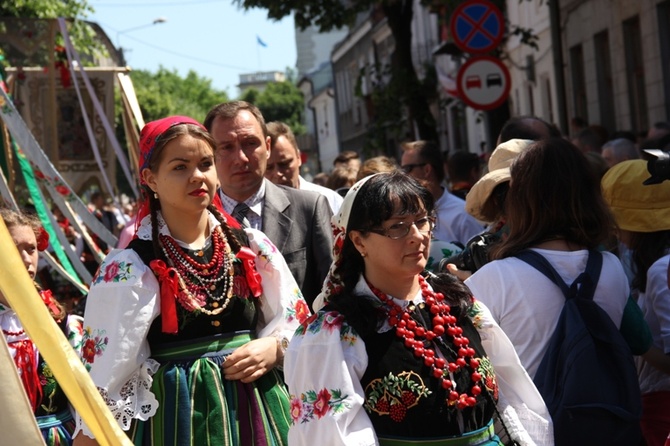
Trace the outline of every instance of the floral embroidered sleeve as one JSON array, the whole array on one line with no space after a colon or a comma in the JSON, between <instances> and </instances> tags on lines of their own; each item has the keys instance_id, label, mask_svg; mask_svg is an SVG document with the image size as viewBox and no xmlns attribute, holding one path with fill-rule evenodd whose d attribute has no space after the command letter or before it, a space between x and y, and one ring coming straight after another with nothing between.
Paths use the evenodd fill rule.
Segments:
<instances>
[{"instance_id":1,"label":"floral embroidered sleeve","mask_svg":"<svg viewBox=\"0 0 670 446\"><path fill-rule=\"evenodd\" d=\"M67 323L65 333L69 343L73 348L77 354L81 355L81 350L83 343L83 337L84 333L83 324L83 318L79 316L73 315L68 315L67 319Z\"/></svg>"},{"instance_id":2,"label":"floral embroidered sleeve","mask_svg":"<svg viewBox=\"0 0 670 446\"><path fill-rule=\"evenodd\" d=\"M290 340L298 326L310 316L310 310L282 255L265 234L257 230L246 229L251 250L256 254L255 262L256 268L261 277L261 284L263 292L261 296L261 316L259 320L258 333L259 337L273 336Z\"/></svg>"},{"instance_id":3,"label":"floral embroidered sleeve","mask_svg":"<svg viewBox=\"0 0 670 446\"><path fill-rule=\"evenodd\" d=\"M108 254L93 280L87 299L80 350L82 361L113 415L123 429L127 431L133 418L145 420L154 414L157 408L157 402L150 389L153 373L159 365L149 358L150 352L146 337L152 322L159 315L158 284L154 275L133 250L113 250ZM89 436L93 436L78 415L76 435L80 430Z\"/></svg>"},{"instance_id":4,"label":"floral embroidered sleeve","mask_svg":"<svg viewBox=\"0 0 670 446\"><path fill-rule=\"evenodd\" d=\"M494 368L499 389L498 408L512 437L522 445L553 445L553 427L548 410L539 392L523 367L511 341L495 321L489 310L482 302L475 300L470 316L481 337L482 344Z\"/></svg>"},{"instance_id":5,"label":"floral embroidered sleeve","mask_svg":"<svg viewBox=\"0 0 670 446\"><path fill-rule=\"evenodd\" d=\"M289 430L289 445L313 445L317 438L320 445L331 446L339 445L354 446L377 445L377 440L369 418L364 409L364 391L359 381L367 367L368 357L362 340L346 323L340 313L320 311L302 324L295 334L286 353L284 367L286 382L289 388L291 403L291 426Z\"/></svg>"}]
</instances>

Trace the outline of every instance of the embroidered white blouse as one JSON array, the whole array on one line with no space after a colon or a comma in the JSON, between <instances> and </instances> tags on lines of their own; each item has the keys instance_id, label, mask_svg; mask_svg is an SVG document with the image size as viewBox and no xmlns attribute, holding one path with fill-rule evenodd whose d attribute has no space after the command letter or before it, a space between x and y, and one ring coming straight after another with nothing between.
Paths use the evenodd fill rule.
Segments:
<instances>
[{"instance_id":1,"label":"embroidered white blouse","mask_svg":"<svg viewBox=\"0 0 670 446\"><path fill-rule=\"evenodd\" d=\"M316 438L321 446L362 446L377 445L378 441L371 422L364 408L365 393L360 382L369 363L364 342L337 313L332 312L320 320L320 327L310 327L294 337L286 353L284 367L286 382L290 391L292 424L289 430L289 442L292 446L313 445ZM474 321L483 345L494 368L499 389L498 407L513 438L523 445L553 445L553 426L545 403L520 362L510 341L493 319L489 311L482 303L477 301L475 305L478 314ZM374 296L362 276L354 292L368 296ZM413 301L418 304L424 299L419 292ZM395 300L400 305L410 302ZM391 328L385 325L380 332Z\"/></svg>"},{"instance_id":2,"label":"embroidered white blouse","mask_svg":"<svg viewBox=\"0 0 670 446\"><path fill-rule=\"evenodd\" d=\"M12 358L14 358L16 354L15 344L20 341L29 340L28 334L24 331L23 326L17 314L10 308L0 304L0 324ZM68 315L64 334L68 340L73 349L78 353L82 343L82 318L75 315ZM35 345L33 364L37 364L39 352Z\"/></svg>"},{"instance_id":3,"label":"embroidered white blouse","mask_svg":"<svg viewBox=\"0 0 670 446\"><path fill-rule=\"evenodd\" d=\"M133 419L147 420L156 413L158 403L150 389L153 376L159 365L151 356L147 336L152 323L160 313L159 284L153 272L132 249L112 250L106 257L94 279L88 295L84 323L84 342L82 350L82 359L113 415L123 429L128 430ZM255 260L257 270L261 277L263 290L260 300L257 337L273 336L290 340L298 325L309 316L309 309L280 252L262 232L252 229L245 229L251 250L258 255ZM138 238L145 240L151 239L151 225L147 215L138 231ZM75 436L81 431L91 438L91 433L78 414ZM169 235L169 231L159 213L159 233ZM219 223L210 213L210 228L218 227Z\"/></svg>"}]
</instances>

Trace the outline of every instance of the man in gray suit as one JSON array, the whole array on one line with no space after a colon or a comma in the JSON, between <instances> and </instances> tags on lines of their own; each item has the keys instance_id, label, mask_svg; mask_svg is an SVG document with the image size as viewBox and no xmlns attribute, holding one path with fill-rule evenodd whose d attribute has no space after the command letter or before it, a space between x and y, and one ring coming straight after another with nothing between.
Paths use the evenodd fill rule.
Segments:
<instances>
[{"instance_id":1,"label":"man in gray suit","mask_svg":"<svg viewBox=\"0 0 670 446\"><path fill-rule=\"evenodd\" d=\"M307 302L311 304L319 292L332 261L332 235L330 223L332 212L325 197L315 192L303 191L283 186L277 186L263 178L271 148L271 140L263 117L257 107L244 101L233 101L216 105L207 115L204 124L216 142L215 161L221 187L220 194L225 210L243 224L263 231L277 247L284 257Z\"/></svg>"}]
</instances>

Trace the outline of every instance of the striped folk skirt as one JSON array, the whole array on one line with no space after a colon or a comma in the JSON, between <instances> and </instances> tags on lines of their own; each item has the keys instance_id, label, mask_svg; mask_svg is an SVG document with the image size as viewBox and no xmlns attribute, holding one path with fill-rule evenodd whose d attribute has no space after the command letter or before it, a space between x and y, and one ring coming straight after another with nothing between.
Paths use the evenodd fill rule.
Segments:
<instances>
[{"instance_id":1,"label":"striped folk skirt","mask_svg":"<svg viewBox=\"0 0 670 446\"><path fill-rule=\"evenodd\" d=\"M57 414L40 416L36 416L36 421L46 445L49 446L68 446L72 444L72 434L75 429L75 422L69 410L69 408Z\"/></svg>"},{"instance_id":2,"label":"striped folk skirt","mask_svg":"<svg viewBox=\"0 0 670 446\"><path fill-rule=\"evenodd\" d=\"M136 422L129 434L135 445L150 446L220 445L225 446L286 446L289 423L289 396L282 378L276 368L249 384L224 379L221 366L227 355L253 338L250 332L238 332L165 345L152 349L152 358L162 364L153 377L152 391L160 403L157 413L148 422Z\"/></svg>"}]
</instances>

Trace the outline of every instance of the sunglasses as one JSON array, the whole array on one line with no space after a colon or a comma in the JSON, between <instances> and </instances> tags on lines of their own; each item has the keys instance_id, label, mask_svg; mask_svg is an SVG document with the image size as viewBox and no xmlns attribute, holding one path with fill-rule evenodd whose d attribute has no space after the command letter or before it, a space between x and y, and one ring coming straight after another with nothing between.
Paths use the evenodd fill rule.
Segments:
<instances>
[{"instance_id":1,"label":"sunglasses","mask_svg":"<svg viewBox=\"0 0 670 446\"><path fill-rule=\"evenodd\" d=\"M402 165L401 168L405 173L410 173L414 168L418 167L422 167L429 163L413 163L415 164L410 164Z\"/></svg>"}]
</instances>

